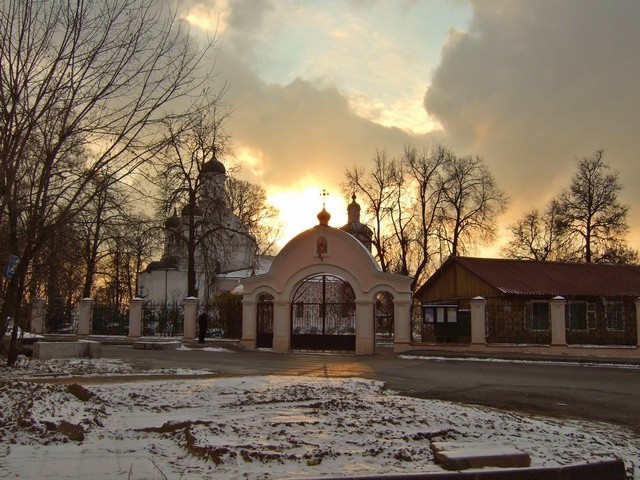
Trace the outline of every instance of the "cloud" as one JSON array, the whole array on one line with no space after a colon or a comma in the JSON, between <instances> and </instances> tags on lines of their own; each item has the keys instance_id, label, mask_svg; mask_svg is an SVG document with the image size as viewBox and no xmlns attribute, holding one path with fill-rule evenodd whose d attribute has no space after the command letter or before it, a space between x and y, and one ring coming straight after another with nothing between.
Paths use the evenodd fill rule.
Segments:
<instances>
[{"instance_id":1,"label":"cloud","mask_svg":"<svg viewBox=\"0 0 640 480\"><path fill-rule=\"evenodd\" d=\"M443 124L447 139L455 148L483 156L492 167L502 185L514 199L514 209L540 206L567 184L575 169L575 159L604 148L606 161L621 173L626 189L622 200L633 205L640 205L640 191L636 180L640 175L638 126L640 122L640 34L640 1L624 0L612 4L595 0L532 1L514 0L509 2L495 1L473 1L474 17L468 32L451 31L424 101L425 108ZM640 227L640 208L633 207L630 219L635 228Z\"/></svg>"},{"instance_id":2,"label":"cloud","mask_svg":"<svg viewBox=\"0 0 640 480\"><path fill-rule=\"evenodd\" d=\"M295 184L302 178L315 178L336 192L346 167L368 163L378 148L385 148L395 153L414 138L400 129L381 126L360 117L351 111L347 98L333 86L319 87L310 82L299 78L286 85L268 84L259 78L249 66L233 55L226 55L222 51L217 60L221 71L227 74L229 85L228 99L233 105L230 127L234 142L240 148L250 148L262 164L251 167L261 172L264 183L280 185Z\"/></svg>"}]
</instances>

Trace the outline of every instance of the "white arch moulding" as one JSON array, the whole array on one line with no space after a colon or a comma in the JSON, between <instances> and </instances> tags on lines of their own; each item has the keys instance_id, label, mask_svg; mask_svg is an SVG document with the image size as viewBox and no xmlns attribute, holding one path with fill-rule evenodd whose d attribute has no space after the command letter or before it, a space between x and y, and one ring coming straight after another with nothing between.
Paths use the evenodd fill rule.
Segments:
<instances>
[{"instance_id":1,"label":"white arch moulding","mask_svg":"<svg viewBox=\"0 0 640 480\"><path fill-rule=\"evenodd\" d=\"M394 300L394 352L408 351L410 340L410 308L412 296L411 288L412 278L407 276L382 272L374 257L357 239L342 230L321 224L299 234L288 243L275 258L269 271L264 274L246 278L242 281L243 299L243 328L242 345L252 349L256 349L257 327L257 303L261 294L267 293L273 296L273 351L283 353L291 352L291 302L296 289L308 277L320 274L328 274L340 277L350 283L355 293L356 313L356 355L374 354L375 343L374 310L376 294L382 291L391 293Z\"/></svg>"}]
</instances>

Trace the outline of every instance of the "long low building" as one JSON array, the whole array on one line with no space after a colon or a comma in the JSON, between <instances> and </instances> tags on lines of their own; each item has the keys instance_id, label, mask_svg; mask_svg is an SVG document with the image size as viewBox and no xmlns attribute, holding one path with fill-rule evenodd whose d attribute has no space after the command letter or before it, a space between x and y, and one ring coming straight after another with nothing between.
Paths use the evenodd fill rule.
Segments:
<instances>
[{"instance_id":1,"label":"long low building","mask_svg":"<svg viewBox=\"0 0 640 480\"><path fill-rule=\"evenodd\" d=\"M422 322L418 340L425 342L449 342L464 343L469 341L470 333L469 317L470 301L477 296L487 300L487 343L512 343L547 344L551 343L550 302L555 298L562 298L566 303L566 344L605 345L637 345L636 303L640 296L640 266L617 264L573 263L462 257L450 257L415 294L423 309Z\"/></svg>"}]
</instances>

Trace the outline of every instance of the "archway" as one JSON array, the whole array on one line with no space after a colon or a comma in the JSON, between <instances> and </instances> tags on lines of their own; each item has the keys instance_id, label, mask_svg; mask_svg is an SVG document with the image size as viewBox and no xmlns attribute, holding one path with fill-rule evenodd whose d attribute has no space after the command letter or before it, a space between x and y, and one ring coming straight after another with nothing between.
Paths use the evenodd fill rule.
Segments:
<instances>
[{"instance_id":1,"label":"archway","mask_svg":"<svg viewBox=\"0 0 640 480\"><path fill-rule=\"evenodd\" d=\"M267 273L246 278L242 281L243 293L243 331L242 344L248 348L258 348L258 324L263 321L265 306L261 306L261 295L267 293L273 297L273 351L282 353L303 349L349 350L359 354L373 354L375 350L375 313L376 293L386 291L393 295L394 351L403 351L409 348L409 322L412 278L383 272L370 252L362 243L345 231L328 226L326 218L319 215L320 224L296 236L277 255ZM331 287L320 297L319 292L323 281ZM315 300L307 298L315 290Z\"/></svg>"},{"instance_id":2,"label":"archway","mask_svg":"<svg viewBox=\"0 0 640 480\"><path fill-rule=\"evenodd\" d=\"M291 350L306 350L355 351L356 345L356 296L353 288L348 281L335 275L325 274L311 275L303 280L297 288L292 299L291 310Z\"/></svg>"}]
</instances>

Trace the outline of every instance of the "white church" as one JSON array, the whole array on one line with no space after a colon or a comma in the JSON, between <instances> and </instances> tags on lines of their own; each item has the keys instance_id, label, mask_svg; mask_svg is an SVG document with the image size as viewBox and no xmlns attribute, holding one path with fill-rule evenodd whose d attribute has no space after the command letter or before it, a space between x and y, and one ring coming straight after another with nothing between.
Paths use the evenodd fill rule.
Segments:
<instances>
[{"instance_id":1,"label":"white church","mask_svg":"<svg viewBox=\"0 0 640 480\"><path fill-rule=\"evenodd\" d=\"M227 178L225 166L219 160L213 159L203 165L201 170L203 194L199 203L192 208L199 236L203 236L201 231L215 224L215 233L206 236L204 241L196 248L195 268L196 274L196 285L199 300L204 303L217 295L237 288L242 279L268 271L274 257L257 255L256 240L228 206L225 197L225 187ZM144 271L138 273L138 297L155 303L166 303L181 302L187 295L187 264L188 260L187 243L191 207L188 203L179 214L176 210L164 223L164 249L160 260L150 262Z\"/></svg>"}]
</instances>

